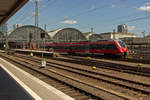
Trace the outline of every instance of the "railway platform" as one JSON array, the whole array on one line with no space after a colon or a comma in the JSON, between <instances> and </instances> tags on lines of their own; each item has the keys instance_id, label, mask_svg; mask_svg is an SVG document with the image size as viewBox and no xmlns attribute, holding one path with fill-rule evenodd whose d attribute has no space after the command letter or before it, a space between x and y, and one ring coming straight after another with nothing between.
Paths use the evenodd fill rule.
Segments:
<instances>
[{"instance_id":1,"label":"railway platform","mask_svg":"<svg viewBox=\"0 0 150 100\"><path fill-rule=\"evenodd\" d=\"M39 50L35 50L23 49L14 49L12 50L18 53L27 54L31 54L32 53L34 55L41 56L43 52L44 57L45 56L53 56L54 54L54 52L43 51Z\"/></svg>"},{"instance_id":2,"label":"railway platform","mask_svg":"<svg viewBox=\"0 0 150 100\"><path fill-rule=\"evenodd\" d=\"M37 78L28 73L24 71L12 64L1 58L0 59L0 98L3 100L74 100L73 98L67 95L51 86Z\"/></svg>"}]
</instances>

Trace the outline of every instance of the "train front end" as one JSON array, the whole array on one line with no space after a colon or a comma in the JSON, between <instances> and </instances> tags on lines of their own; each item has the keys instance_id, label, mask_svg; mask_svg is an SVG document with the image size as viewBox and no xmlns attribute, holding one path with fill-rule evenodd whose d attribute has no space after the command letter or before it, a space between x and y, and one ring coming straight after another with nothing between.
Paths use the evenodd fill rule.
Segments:
<instances>
[{"instance_id":1,"label":"train front end","mask_svg":"<svg viewBox=\"0 0 150 100\"><path fill-rule=\"evenodd\" d=\"M118 55L124 56L127 56L129 53L129 51L126 45L123 41L119 40L117 42L118 48L118 52L119 50Z\"/></svg>"}]
</instances>

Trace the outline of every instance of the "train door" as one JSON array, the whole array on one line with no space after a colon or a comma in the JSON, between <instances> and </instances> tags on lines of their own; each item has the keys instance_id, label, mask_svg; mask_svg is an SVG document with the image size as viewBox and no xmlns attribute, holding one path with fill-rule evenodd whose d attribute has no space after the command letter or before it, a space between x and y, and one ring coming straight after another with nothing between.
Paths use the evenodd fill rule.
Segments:
<instances>
[{"instance_id":1,"label":"train door","mask_svg":"<svg viewBox=\"0 0 150 100\"><path fill-rule=\"evenodd\" d=\"M87 44L85 46L85 54L89 54L89 50L90 46L91 45Z\"/></svg>"}]
</instances>

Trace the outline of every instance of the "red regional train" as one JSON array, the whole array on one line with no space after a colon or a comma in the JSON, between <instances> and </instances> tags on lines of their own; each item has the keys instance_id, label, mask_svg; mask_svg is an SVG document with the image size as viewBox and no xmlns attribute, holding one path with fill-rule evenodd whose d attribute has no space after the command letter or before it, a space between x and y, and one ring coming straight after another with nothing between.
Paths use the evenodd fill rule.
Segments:
<instances>
[{"instance_id":1,"label":"red regional train","mask_svg":"<svg viewBox=\"0 0 150 100\"><path fill-rule=\"evenodd\" d=\"M65 52L69 54L82 54L97 55L114 55L125 56L129 53L129 49L128 51L127 47L123 41L119 40L101 40L99 41L93 41L83 42L79 42L63 43L53 43L45 44L45 48L50 49L52 48L55 52Z\"/></svg>"}]
</instances>

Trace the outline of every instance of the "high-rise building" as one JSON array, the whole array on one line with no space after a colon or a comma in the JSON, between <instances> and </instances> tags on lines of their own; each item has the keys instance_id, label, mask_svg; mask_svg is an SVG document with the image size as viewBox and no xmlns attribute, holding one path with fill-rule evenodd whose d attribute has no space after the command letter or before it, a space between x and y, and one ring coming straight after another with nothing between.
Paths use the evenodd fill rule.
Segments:
<instances>
[{"instance_id":1,"label":"high-rise building","mask_svg":"<svg viewBox=\"0 0 150 100\"><path fill-rule=\"evenodd\" d=\"M128 28L126 24L121 24L123 25L118 25L118 32L123 33L128 33Z\"/></svg>"},{"instance_id":2,"label":"high-rise building","mask_svg":"<svg viewBox=\"0 0 150 100\"><path fill-rule=\"evenodd\" d=\"M4 36L6 33L6 24L4 24L0 26L0 31Z\"/></svg>"}]
</instances>

